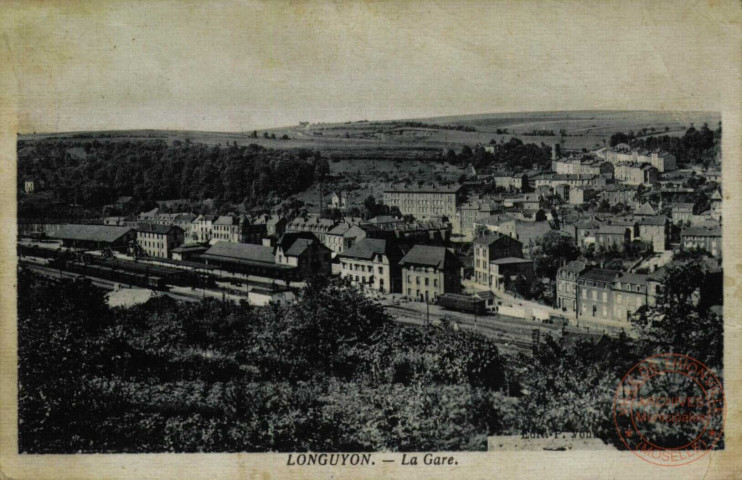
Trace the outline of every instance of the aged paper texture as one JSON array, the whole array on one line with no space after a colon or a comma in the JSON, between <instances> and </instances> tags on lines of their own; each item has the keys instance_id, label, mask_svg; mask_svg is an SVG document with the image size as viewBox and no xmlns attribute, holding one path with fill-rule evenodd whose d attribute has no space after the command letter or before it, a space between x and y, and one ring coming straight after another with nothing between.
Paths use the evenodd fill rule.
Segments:
<instances>
[{"instance_id":1,"label":"aged paper texture","mask_svg":"<svg viewBox=\"0 0 742 480\"><path fill-rule=\"evenodd\" d=\"M740 62L742 7L735 1L242 1L0 2L0 242L0 479L152 478L721 478L742 477L740 410L740 213Z\"/></svg>"}]
</instances>

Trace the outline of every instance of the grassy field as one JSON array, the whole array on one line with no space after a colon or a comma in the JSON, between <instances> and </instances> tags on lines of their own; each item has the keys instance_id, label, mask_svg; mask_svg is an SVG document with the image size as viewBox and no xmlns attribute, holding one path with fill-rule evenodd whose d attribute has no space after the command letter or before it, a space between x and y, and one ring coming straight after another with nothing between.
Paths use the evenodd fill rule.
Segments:
<instances>
[{"instance_id":1,"label":"grassy field","mask_svg":"<svg viewBox=\"0 0 742 480\"><path fill-rule=\"evenodd\" d=\"M692 124L699 126L706 122L714 128L720 119L720 115L712 112L601 111L570 111L566 112L531 112L470 115L376 122L356 122L285 127L258 131L258 138L252 138L249 132L217 132L150 130L84 132L20 135L19 139L28 140L48 138L86 138L111 141L151 139L161 139L169 142L189 140L210 145L236 143L241 146L254 143L270 148L287 149L306 148L320 151L328 157L338 159L412 159L431 156L447 148L459 149L464 145L488 144L492 139L498 142L517 136L527 143L551 145L560 140L559 136L532 136L527 134L535 130L565 130L567 135L562 140L563 149L591 149L605 145L614 132L655 128L658 134L664 134L667 127L671 135L680 135ZM438 125L475 127L476 131L472 132L435 128L414 128L405 124L412 121L425 123L426 127ZM276 135L277 139L265 139L263 132ZM496 134L497 129L507 129L508 134ZM282 135L288 135L290 140L280 140Z\"/></svg>"}]
</instances>

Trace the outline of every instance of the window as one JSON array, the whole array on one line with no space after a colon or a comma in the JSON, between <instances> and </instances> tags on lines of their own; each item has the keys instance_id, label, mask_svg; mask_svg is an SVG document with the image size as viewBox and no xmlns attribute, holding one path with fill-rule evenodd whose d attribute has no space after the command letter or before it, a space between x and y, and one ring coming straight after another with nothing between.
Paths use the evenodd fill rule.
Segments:
<instances>
[{"instance_id":1,"label":"window","mask_svg":"<svg viewBox=\"0 0 742 480\"><path fill-rule=\"evenodd\" d=\"M617 298L616 299L618 304L621 304L622 302L622 296L621 294L617 294Z\"/></svg>"},{"instance_id":2,"label":"window","mask_svg":"<svg viewBox=\"0 0 742 480\"><path fill-rule=\"evenodd\" d=\"M606 318L607 316L607 308L608 307L604 306L602 308L602 314L603 318Z\"/></svg>"},{"instance_id":3,"label":"window","mask_svg":"<svg viewBox=\"0 0 742 480\"><path fill-rule=\"evenodd\" d=\"M583 299L587 299L587 293L586 289L583 288L582 291L582 297Z\"/></svg>"},{"instance_id":4,"label":"window","mask_svg":"<svg viewBox=\"0 0 742 480\"><path fill-rule=\"evenodd\" d=\"M425 278L425 286L428 286L429 284L429 279L427 278Z\"/></svg>"},{"instance_id":5,"label":"window","mask_svg":"<svg viewBox=\"0 0 742 480\"><path fill-rule=\"evenodd\" d=\"M416 284L419 285L420 283L420 278L418 275L416 278Z\"/></svg>"},{"instance_id":6,"label":"window","mask_svg":"<svg viewBox=\"0 0 742 480\"><path fill-rule=\"evenodd\" d=\"M597 300L597 290L593 289L592 292L592 298L593 300Z\"/></svg>"},{"instance_id":7,"label":"window","mask_svg":"<svg viewBox=\"0 0 742 480\"><path fill-rule=\"evenodd\" d=\"M605 302L607 302L608 298L608 296L607 292L603 292L602 295L602 300Z\"/></svg>"}]
</instances>

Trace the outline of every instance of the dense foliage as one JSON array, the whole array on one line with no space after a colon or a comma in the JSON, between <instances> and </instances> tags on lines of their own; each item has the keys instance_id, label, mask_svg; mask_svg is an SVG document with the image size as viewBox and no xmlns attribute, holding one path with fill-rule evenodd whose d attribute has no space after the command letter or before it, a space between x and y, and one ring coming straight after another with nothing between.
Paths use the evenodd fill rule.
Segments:
<instances>
[{"instance_id":1,"label":"dense foliage","mask_svg":"<svg viewBox=\"0 0 742 480\"><path fill-rule=\"evenodd\" d=\"M614 146L620 143L630 144L632 148L652 150L663 150L673 154L680 164L702 164L706 166L715 162L719 154L721 134L721 124L714 132L705 123L699 130L692 126L688 128L682 137L665 135L649 136L640 137L632 132L627 133L617 132L610 137L610 145Z\"/></svg>"},{"instance_id":2,"label":"dense foliage","mask_svg":"<svg viewBox=\"0 0 742 480\"><path fill-rule=\"evenodd\" d=\"M20 449L26 452L78 452L382 450L459 450L484 449L487 436L512 423L513 401L501 393L504 378L502 360L494 344L482 336L446 328L410 328L392 324L380 306L345 284L318 280L310 285L296 304L259 309L227 302L178 303L164 296L128 310L106 308L100 291L69 282L58 283L23 271L19 277Z\"/></svg>"},{"instance_id":3,"label":"dense foliage","mask_svg":"<svg viewBox=\"0 0 742 480\"><path fill-rule=\"evenodd\" d=\"M127 310L108 308L103 301L103 292L85 285L47 279L22 270L19 274L19 443L21 452L45 453L100 452L475 450L486 448L487 435L586 431L623 450L613 425L612 400L620 378L638 361L656 352L682 353L700 359L722 377L723 322L710 306L720 300L706 295L714 273L697 260L668 268L668 281L655 306L646 307L633 320L641 333L638 339L601 337L596 343L568 333L556 339L546 336L529 355L502 356L491 339L448 327L407 327L392 323L382 308L354 288L338 281L318 279L309 285L295 304L258 308L213 300L182 304L163 296ZM556 238L548 248L567 255Z\"/></svg>"},{"instance_id":4,"label":"dense foliage","mask_svg":"<svg viewBox=\"0 0 742 480\"><path fill-rule=\"evenodd\" d=\"M188 199L193 200L214 199L253 206L275 197L282 199L308 188L313 182L316 164L319 174L326 174L327 165L319 153L306 150L289 151L268 149L254 144L247 146L209 146L178 141L169 144L162 140L126 140L108 141L68 139L27 142L18 141L18 181L29 177L52 192L55 198L65 202L94 206L98 206L113 202L119 196L133 196L140 200Z\"/></svg>"}]
</instances>

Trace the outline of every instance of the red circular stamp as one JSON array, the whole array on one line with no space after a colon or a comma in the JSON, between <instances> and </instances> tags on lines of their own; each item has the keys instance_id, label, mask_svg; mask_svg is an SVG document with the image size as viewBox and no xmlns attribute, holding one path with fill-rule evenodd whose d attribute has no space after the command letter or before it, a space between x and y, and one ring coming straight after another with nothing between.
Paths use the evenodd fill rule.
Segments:
<instances>
[{"instance_id":1,"label":"red circular stamp","mask_svg":"<svg viewBox=\"0 0 742 480\"><path fill-rule=\"evenodd\" d=\"M681 466L697 460L716 447L722 436L726 412L726 403L722 384L710 369L696 359L680 354L658 354L645 359L633 366L620 382L615 395L613 407L615 425L621 439L628 449L647 462L663 466Z\"/></svg>"}]
</instances>

